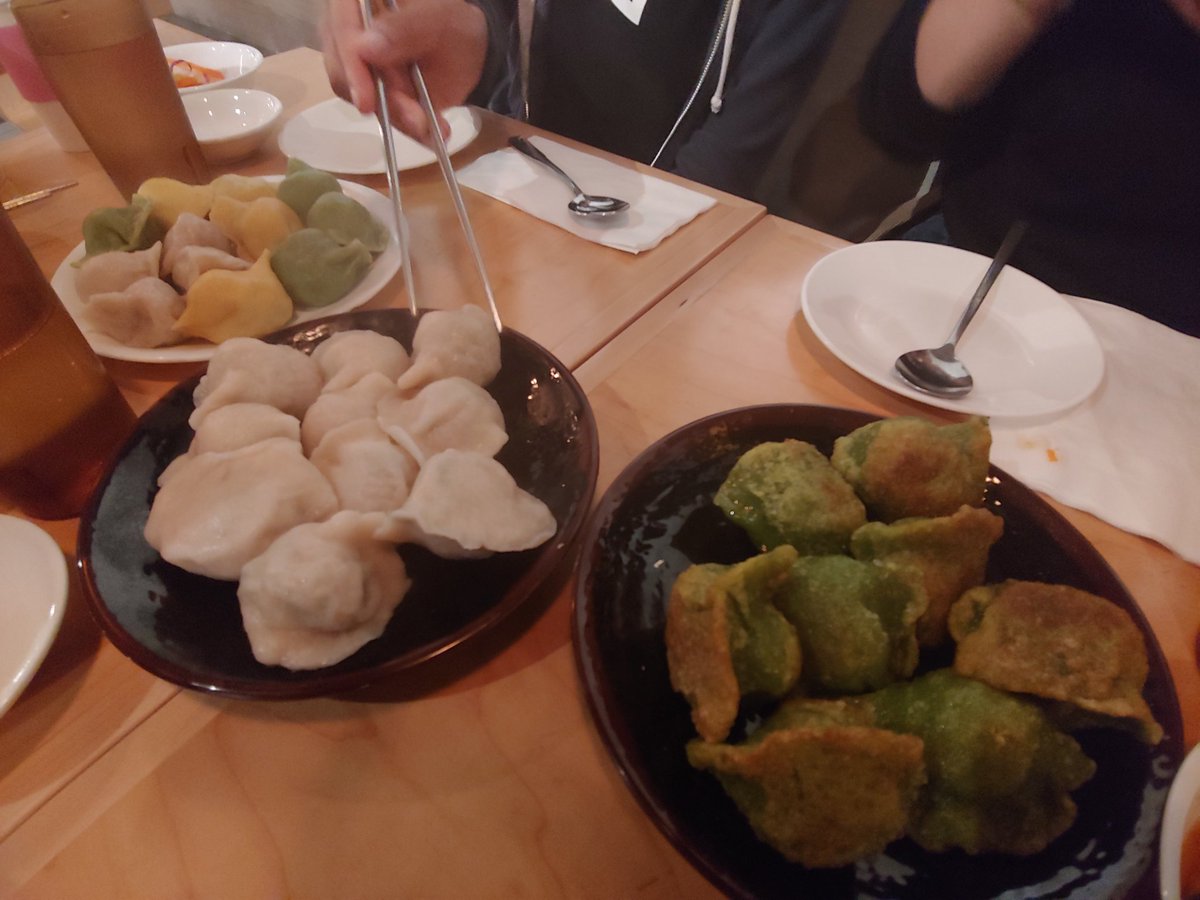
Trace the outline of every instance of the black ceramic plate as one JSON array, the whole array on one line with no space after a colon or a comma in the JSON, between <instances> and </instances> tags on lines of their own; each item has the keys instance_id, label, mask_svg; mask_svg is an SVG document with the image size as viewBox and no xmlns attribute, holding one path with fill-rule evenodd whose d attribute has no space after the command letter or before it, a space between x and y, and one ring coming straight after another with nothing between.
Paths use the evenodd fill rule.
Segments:
<instances>
[{"instance_id":1,"label":"black ceramic plate","mask_svg":"<svg viewBox=\"0 0 1200 900\"><path fill-rule=\"evenodd\" d=\"M242 627L235 584L193 575L163 561L145 541L143 531L160 471L189 445L193 433L187 424L196 378L183 382L143 416L138 426L94 496L80 523L79 557L85 590L92 610L111 641L135 662L164 679L193 688L255 698L290 698L317 695L360 686L430 658L491 627L523 603L556 568L580 530L594 493L599 458L595 424L587 399L569 371L541 346L507 329L501 336L502 370L488 389L503 410L510 440L497 456L518 483L548 505L558 519L558 535L537 549L476 560L446 561L412 545L401 548L413 585L382 635L336 666L298 673L256 662ZM369 328L395 337L410 349L417 318L403 309L353 312L293 327L268 339L309 351L334 332Z\"/></svg>"},{"instance_id":2,"label":"black ceramic plate","mask_svg":"<svg viewBox=\"0 0 1200 900\"><path fill-rule=\"evenodd\" d=\"M789 862L757 838L712 776L690 768L683 747L694 734L686 702L670 687L663 638L665 606L674 577L693 562L734 562L755 553L747 538L712 505L712 496L739 455L757 443L798 437L830 453L834 439L876 418L863 413L822 407L782 405L738 409L698 421L668 435L633 461L602 498L585 538L573 623L576 658L596 723L625 780L649 816L682 853L725 894L744 897L841 898L1111 897L1156 895L1156 840L1166 790L1180 760L1182 731L1177 698L1159 647L1133 600L1093 547L1042 499L994 467L987 502L1005 521L1005 533L991 553L988 580L1012 578L1068 583L1106 597L1128 611L1144 632L1151 665L1145 695L1167 738L1152 749L1115 730L1078 734L1085 751L1098 763L1097 775L1074 795L1080 809L1076 824L1042 853L1030 858L926 853L907 839L892 843L885 854L840 870L809 870ZM924 669L949 662L923 659Z\"/></svg>"}]
</instances>

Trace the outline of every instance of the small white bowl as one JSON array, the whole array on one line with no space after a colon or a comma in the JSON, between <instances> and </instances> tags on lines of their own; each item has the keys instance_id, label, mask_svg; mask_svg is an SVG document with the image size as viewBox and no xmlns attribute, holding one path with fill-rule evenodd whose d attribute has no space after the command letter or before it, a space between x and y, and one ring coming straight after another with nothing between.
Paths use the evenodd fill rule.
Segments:
<instances>
[{"instance_id":1,"label":"small white bowl","mask_svg":"<svg viewBox=\"0 0 1200 900\"><path fill-rule=\"evenodd\" d=\"M1183 845L1185 839L1193 828L1200 827L1200 744L1185 758L1172 783L1165 805L1160 844L1160 886L1162 900L1181 900L1181 887L1180 883Z\"/></svg>"},{"instance_id":2,"label":"small white bowl","mask_svg":"<svg viewBox=\"0 0 1200 900\"><path fill-rule=\"evenodd\" d=\"M282 112L282 103L277 97L264 91L241 89L219 89L183 96L182 100L190 122L206 159L211 164L228 163L245 157L257 150Z\"/></svg>"},{"instance_id":3,"label":"small white bowl","mask_svg":"<svg viewBox=\"0 0 1200 900\"><path fill-rule=\"evenodd\" d=\"M262 62L263 54L255 48L245 44L230 42L194 42L164 47L164 53L168 60L183 60L222 72L224 78L211 83L180 88L180 93L185 95L230 87L256 70Z\"/></svg>"}]
</instances>

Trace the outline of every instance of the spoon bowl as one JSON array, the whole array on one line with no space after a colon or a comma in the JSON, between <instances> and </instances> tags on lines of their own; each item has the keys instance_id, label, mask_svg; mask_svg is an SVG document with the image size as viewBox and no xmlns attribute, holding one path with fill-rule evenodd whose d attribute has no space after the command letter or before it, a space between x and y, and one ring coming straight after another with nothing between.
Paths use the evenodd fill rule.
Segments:
<instances>
[{"instance_id":1,"label":"spoon bowl","mask_svg":"<svg viewBox=\"0 0 1200 900\"><path fill-rule=\"evenodd\" d=\"M606 217L614 215L628 208L630 203L622 199L590 194L583 191L570 176L553 162L539 149L523 137L513 135L508 142L515 149L547 167L567 183L575 192L575 196L568 204L568 209L573 213L582 217Z\"/></svg>"},{"instance_id":2,"label":"spoon bowl","mask_svg":"<svg viewBox=\"0 0 1200 900\"><path fill-rule=\"evenodd\" d=\"M963 397L973 389L973 379L967 367L956 355L956 346L1027 229L1027 222L1018 219L1010 228L983 278L950 334L940 347L913 350L901 354L894 363L895 371L914 388L930 395L947 398Z\"/></svg>"}]
</instances>

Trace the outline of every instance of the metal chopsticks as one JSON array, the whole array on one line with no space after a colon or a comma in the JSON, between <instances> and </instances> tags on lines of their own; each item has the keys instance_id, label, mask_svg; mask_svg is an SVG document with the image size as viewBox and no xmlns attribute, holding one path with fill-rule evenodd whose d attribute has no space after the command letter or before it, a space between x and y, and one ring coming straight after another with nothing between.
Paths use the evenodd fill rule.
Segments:
<instances>
[{"instance_id":1,"label":"metal chopsticks","mask_svg":"<svg viewBox=\"0 0 1200 900\"><path fill-rule=\"evenodd\" d=\"M28 193L2 202L2 209L6 211L43 199L59 191L77 185L78 181L72 181Z\"/></svg>"},{"instance_id":2,"label":"metal chopsticks","mask_svg":"<svg viewBox=\"0 0 1200 900\"><path fill-rule=\"evenodd\" d=\"M401 256L401 264L411 312L415 315L418 309L414 278L411 264L410 235L407 218L402 205L394 139L387 102L384 80L378 72L371 69L376 96L376 111L385 155L387 179ZM370 0L360 0L361 15L365 26L370 26L373 16Z\"/></svg>"}]
</instances>

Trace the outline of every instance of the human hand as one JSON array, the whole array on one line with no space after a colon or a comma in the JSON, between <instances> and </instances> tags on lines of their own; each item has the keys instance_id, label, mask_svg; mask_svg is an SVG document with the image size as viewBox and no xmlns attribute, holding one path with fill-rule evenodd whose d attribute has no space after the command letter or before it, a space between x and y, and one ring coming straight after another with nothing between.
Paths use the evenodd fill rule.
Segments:
<instances>
[{"instance_id":1,"label":"human hand","mask_svg":"<svg viewBox=\"0 0 1200 900\"><path fill-rule=\"evenodd\" d=\"M376 112L376 94L371 72L372 67L381 74L394 127L423 143L429 136L430 123L418 101L409 73L413 64L419 64L435 110L439 110L462 103L481 78L488 45L487 22L482 10L465 0L399 0L397 9L384 9L374 14L371 28L364 27L359 0L329 0L321 28L325 66L333 90L365 114ZM438 127L447 135L449 125L439 116Z\"/></svg>"},{"instance_id":2,"label":"human hand","mask_svg":"<svg viewBox=\"0 0 1200 900\"><path fill-rule=\"evenodd\" d=\"M1167 0L1168 4L1172 7L1180 18L1184 20L1194 32L1200 33L1200 0Z\"/></svg>"}]
</instances>

